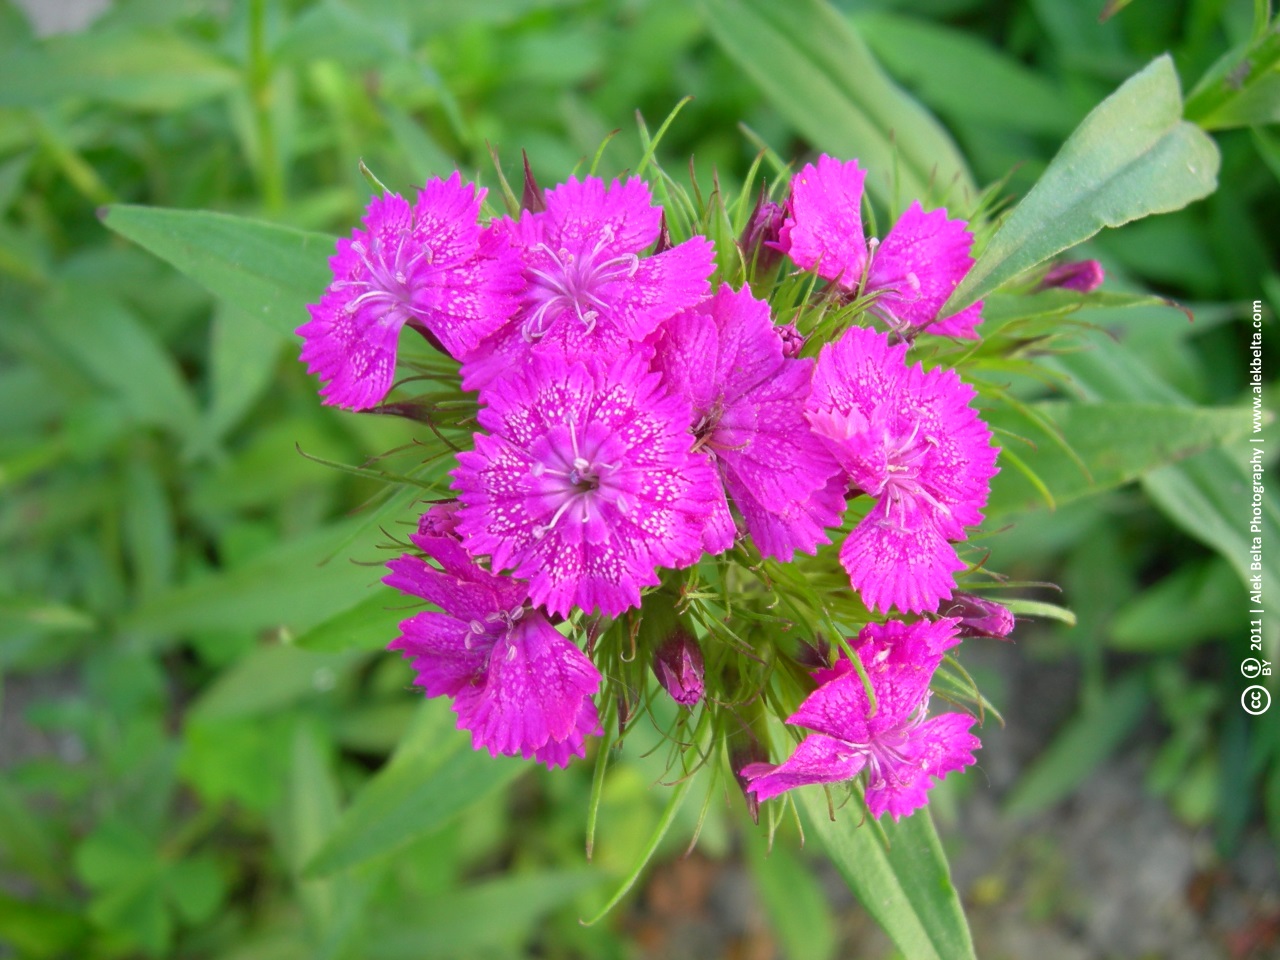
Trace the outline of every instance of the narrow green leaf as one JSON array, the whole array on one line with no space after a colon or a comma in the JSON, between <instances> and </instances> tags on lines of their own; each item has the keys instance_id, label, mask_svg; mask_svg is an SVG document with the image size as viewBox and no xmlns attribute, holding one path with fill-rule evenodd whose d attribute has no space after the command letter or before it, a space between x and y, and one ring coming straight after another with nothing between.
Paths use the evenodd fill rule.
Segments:
<instances>
[{"instance_id":1,"label":"narrow green leaf","mask_svg":"<svg viewBox=\"0 0 1280 960\"><path fill-rule=\"evenodd\" d=\"M1010 410L1000 409L989 412L990 425L1022 435L1038 444L1034 451L1015 441L1004 441L1048 489L1057 505L1129 482L1161 467L1241 438L1248 428L1247 412L1242 408L1201 408L1150 403L1084 403L1053 401L1029 405L1031 410L1047 419L1089 470L1087 476L1063 447ZM990 516L1045 506L1042 491L1021 471L1004 469L992 480L987 512Z\"/></svg>"},{"instance_id":2,"label":"narrow green leaf","mask_svg":"<svg viewBox=\"0 0 1280 960\"><path fill-rule=\"evenodd\" d=\"M974 960L975 954L965 915L950 875L950 868L926 807L895 823L889 817L857 823L862 804L850 803L831 821L825 793L818 787L805 787L794 792L810 833L817 836L856 897L890 937L902 955L913 960Z\"/></svg>"},{"instance_id":3,"label":"narrow green leaf","mask_svg":"<svg viewBox=\"0 0 1280 960\"><path fill-rule=\"evenodd\" d=\"M1250 593L1260 592L1263 599L1280 596L1280 563L1259 563L1255 569L1252 552L1255 538L1266 546L1280 542L1280 500L1264 476L1257 518L1258 533L1253 531L1251 499L1252 476L1247 473L1240 457L1221 451L1215 451L1179 467L1160 470L1143 478L1143 487L1159 507L1178 527L1215 550L1229 562ZM1265 617L1263 637L1267 659L1280 659L1280 619ZM1240 594L1238 603L1248 602L1248 594Z\"/></svg>"},{"instance_id":4,"label":"narrow green leaf","mask_svg":"<svg viewBox=\"0 0 1280 960\"><path fill-rule=\"evenodd\" d=\"M361 656L359 652L333 653L316 653L289 646L261 646L238 661L205 690L188 711L191 721L212 722L256 715L285 706L308 694L332 690L342 673L354 665Z\"/></svg>"},{"instance_id":5,"label":"narrow green leaf","mask_svg":"<svg viewBox=\"0 0 1280 960\"><path fill-rule=\"evenodd\" d=\"M181 583L153 597L124 616L120 628L141 642L159 642L170 636L197 631L284 629L295 636L350 608L363 589L379 580L379 569L355 565L347 558L380 559L377 546L384 538L381 531L368 528L363 517L323 529L272 548L241 565Z\"/></svg>"},{"instance_id":6,"label":"narrow green leaf","mask_svg":"<svg viewBox=\"0 0 1280 960\"><path fill-rule=\"evenodd\" d=\"M1186 564L1134 597L1116 612L1109 629L1109 643L1114 649L1138 653L1176 653L1200 641L1216 636L1247 635L1245 608L1240 604L1241 594L1240 579L1224 559L1216 557L1206 563Z\"/></svg>"},{"instance_id":7,"label":"narrow green leaf","mask_svg":"<svg viewBox=\"0 0 1280 960\"><path fill-rule=\"evenodd\" d=\"M119 399L137 422L164 426L183 438L193 432L198 418L197 406L173 358L156 337L129 309L94 287L63 283L41 310L41 331L55 342L62 352L109 394Z\"/></svg>"},{"instance_id":8,"label":"narrow green leaf","mask_svg":"<svg viewBox=\"0 0 1280 960\"><path fill-rule=\"evenodd\" d=\"M581 921L584 925L591 926L603 919L623 898L630 891L657 850L659 845L672 824L692 784L696 778L690 775L675 786L659 821L632 869L620 884L614 893L596 915L589 920Z\"/></svg>"},{"instance_id":9,"label":"narrow green leaf","mask_svg":"<svg viewBox=\"0 0 1280 960\"><path fill-rule=\"evenodd\" d=\"M1141 674L1130 674L1109 688L1088 707L1073 718L1022 777L1006 799L1005 810L1011 817L1026 816L1043 810L1069 795L1083 784L1093 770L1111 755L1142 717L1150 700L1145 680Z\"/></svg>"},{"instance_id":10,"label":"narrow green leaf","mask_svg":"<svg viewBox=\"0 0 1280 960\"><path fill-rule=\"evenodd\" d=\"M783 5L771 0L699 0L714 38L794 126L818 148L842 158L859 158L872 173L866 180L868 190L889 207L905 206L910 200L937 197L961 208L974 199L977 191L964 161L950 136L925 109L891 80L849 23L824 0L797 0Z\"/></svg>"},{"instance_id":11,"label":"narrow green leaf","mask_svg":"<svg viewBox=\"0 0 1280 960\"><path fill-rule=\"evenodd\" d=\"M292 644L297 648L319 652L336 652L348 650L375 650L384 648L397 634L399 623L422 608L407 604L405 596L389 588L379 588L373 594L361 600L349 609L341 612L299 636Z\"/></svg>"},{"instance_id":12,"label":"narrow green leaf","mask_svg":"<svg viewBox=\"0 0 1280 960\"><path fill-rule=\"evenodd\" d=\"M781 942L784 955L795 960L822 960L835 956L838 943L835 927L822 887L813 870L783 843L777 840L770 851L764 830L747 827L745 844L752 873L772 927Z\"/></svg>"},{"instance_id":13,"label":"narrow green leaf","mask_svg":"<svg viewBox=\"0 0 1280 960\"><path fill-rule=\"evenodd\" d=\"M488 881L471 888L436 896L418 906L410 923L399 923L378 932L371 939L367 955L375 960L450 960L457 957L479 955L503 948L518 950L534 931L534 926L541 917L601 882L604 874L587 870L541 871Z\"/></svg>"},{"instance_id":14,"label":"narrow green leaf","mask_svg":"<svg viewBox=\"0 0 1280 960\"><path fill-rule=\"evenodd\" d=\"M264 222L218 213L116 205L107 208L102 220L111 229L162 258L233 307L265 323L283 336L307 320L306 303L316 302L331 279L327 263L334 250L334 238L324 234L305 232Z\"/></svg>"},{"instance_id":15,"label":"narrow green leaf","mask_svg":"<svg viewBox=\"0 0 1280 960\"><path fill-rule=\"evenodd\" d=\"M1023 617L1050 619L1072 626L1076 626L1077 618L1073 611L1058 605L1041 601L1037 601L1014 598L1003 600L1004 605L1016 615Z\"/></svg>"},{"instance_id":16,"label":"narrow green leaf","mask_svg":"<svg viewBox=\"0 0 1280 960\"><path fill-rule=\"evenodd\" d=\"M144 456L134 456L126 463L123 473L123 534L139 597L153 596L168 586L173 578L177 560L177 533L168 493L153 463Z\"/></svg>"},{"instance_id":17,"label":"narrow green leaf","mask_svg":"<svg viewBox=\"0 0 1280 960\"><path fill-rule=\"evenodd\" d=\"M42 597L2 597L0 601L0 630L11 625L21 628L55 632L86 632L94 630L98 622L89 614L67 606L51 603Z\"/></svg>"},{"instance_id":18,"label":"narrow green leaf","mask_svg":"<svg viewBox=\"0 0 1280 960\"><path fill-rule=\"evenodd\" d=\"M1223 129L1247 126L1258 126L1280 122L1280 31L1274 26L1259 37L1228 52L1207 72L1188 98L1185 116L1207 129Z\"/></svg>"},{"instance_id":19,"label":"narrow green leaf","mask_svg":"<svg viewBox=\"0 0 1280 960\"><path fill-rule=\"evenodd\" d=\"M1167 466L1143 476L1142 483L1149 496L1176 525L1217 552L1233 566L1246 588L1254 583L1250 578L1260 575L1263 597L1280 595L1280 564L1260 564L1261 570L1252 569L1251 549L1255 535L1265 544L1280 541L1280 498L1264 479L1257 522L1260 530L1256 534L1240 516L1247 493L1251 497L1252 475L1246 471L1245 456L1212 449L1182 464ZM1123 344L1098 335L1093 339L1095 349L1055 358L1052 363L1073 376L1076 387L1090 400L1145 401L1190 406L1190 402L1151 370L1144 358ZM1264 639L1269 660L1280 658L1280 620L1267 618ZM1269 412L1262 408L1259 423L1253 424L1251 409L1240 411L1241 431L1260 432L1270 420Z\"/></svg>"},{"instance_id":20,"label":"narrow green leaf","mask_svg":"<svg viewBox=\"0 0 1280 960\"><path fill-rule=\"evenodd\" d=\"M448 823L452 818L528 769L528 765L509 757L497 757L472 749L468 734L455 728L455 717L442 700L424 701L415 725L390 762L361 790L325 844L305 868L305 877L321 877L368 862L400 848Z\"/></svg>"},{"instance_id":21,"label":"narrow green leaf","mask_svg":"<svg viewBox=\"0 0 1280 960\"><path fill-rule=\"evenodd\" d=\"M205 428L212 440L221 439L248 411L268 387L286 337L280 331L258 322L242 311L224 304L216 313L212 322L210 353L210 405L205 417Z\"/></svg>"},{"instance_id":22,"label":"narrow green leaf","mask_svg":"<svg viewBox=\"0 0 1280 960\"><path fill-rule=\"evenodd\" d=\"M1114 227L1153 214L1176 210L1214 191L1220 160L1216 145L1202 130L1182 119L1182 103L1178 79L1171 60L1166 54L1132 77L1090 113L1063 146L1041 178L1001 226L939 314L954 313L1049 257L1089 238L1104 227Z\"/></svg>"},{"instance_id":23,"label":"narrow green leaf","mask_svg":"<svg viewBox=\"0 0 1280 960\"><path fill-rule=\"evenodd\" d=\"M893 76L914 89L921 99L950 118L1011 128L1020 132L1042 133L1065 138L1079 119L1057 85L1000 50L976 38L971 32L888 12L856 13L852 22Z\"/></svg>"},{"instance_id":24,"label":"narrow green leaf","mask_svg":"<svg viewBox=\"0 0 1280 960\"><path fill-rule=\"evenodd\" d=\"M229 91L239 82L238 70L200 47L171 33L123 29L86 31L53 38L40 45L7 52L0 59L0 107L48 107L72 98L110 103L134 109L169 113Z\"/></svg>"},{"instance_id":25,"label":"narrow green leaf","mask_svg":"<svg viewBox=\"0 0 1280 960\"><path fill-rule=\"evenodd\" d=\"M308 880L301 877L305 866L324 844L340 820L340 800L338 787L319 731L305 723L297 726L292 746L292 760L278 830L286 864L298 887L298 894L306 913L313 943L334 942L364 905L363 886L348 876Z\"/></svg>"}]
</instances>

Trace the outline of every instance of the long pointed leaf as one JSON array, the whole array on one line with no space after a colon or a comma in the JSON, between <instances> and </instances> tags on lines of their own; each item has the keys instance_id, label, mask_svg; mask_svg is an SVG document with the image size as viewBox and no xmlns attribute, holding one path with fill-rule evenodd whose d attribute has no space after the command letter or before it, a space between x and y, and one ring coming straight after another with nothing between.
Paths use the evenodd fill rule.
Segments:
<instances>
[{"instance_id":1,"label":"long pointed leaf","mask_svg":"<svg viewBox=\"0 0 1280 960\"><path fill-rule=\"evenodd\" d=\"M115 205L106 209L103 219L106 226L163 259L231 305L286 335L307 319L305 304L317 301L331 278L326 262L334 249L334 239L328 235L301 231L268 223L219 213Z\"/></svg>"},{"instance_id":2,"label":"long pointed leaf","mask_svg":"<svg viewBox=\"0 0 1280 960\"><path fill-rule=\"evenodd\" d=\"M949 866L927 809L922 809L894 824L890 819L857 823L857 810L849 806L832 822L824 793L816 788L803 788L795 793L801 809L806 815L809 832L817 836L854 894L892 939L902 955L913 960L974 960L974 948L959 896L951 880Z\"/></svg>"},{"instance_id":3,"label":"long pointed leaf","mask_svg":"<svg viewBox=\"0 0 1280 960\"><path fill-rule=\"evenodd\" d=\"M1172 61L1166 54L1132 77L1090 113L1063 146L1041 178L1003 224L940 312L942 316L954 313L1038 263L1093 236L1104 227L1115 227L1149 215L1176 210L1213 192L1220 160L1216 145L1201 129L1183 120L1180 87Z\"/></svg>"}]
</instances>

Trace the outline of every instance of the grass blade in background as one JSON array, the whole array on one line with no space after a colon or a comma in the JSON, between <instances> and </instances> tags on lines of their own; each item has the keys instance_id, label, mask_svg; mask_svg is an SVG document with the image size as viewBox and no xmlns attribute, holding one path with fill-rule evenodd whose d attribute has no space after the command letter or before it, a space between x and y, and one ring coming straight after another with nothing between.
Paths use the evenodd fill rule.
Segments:
<instances>
[{"instance_id":1,"label":"grass blade in background","mask_svg":"<svg viewBox=\"0 0 1280 960\"><path fill-rule=\"evenodd\" d=\"M1020 779L1006 799L1005 809L1012 816L1030 815L1047 808L1067 796L1086 781L1093 770L1110 756L1143 716L1149 701L1145 678L1139 674L1129 674L1106 691L1071 720Z\"/></svg>"},{"instance_id":2,"label":"grass blade in background","mask_svg":"<svg viewBox=\"0 0 1280 960\"><path fill-rule=\"evenodd\" d=\"M1153 214L1174 211L1210 194L1216 186L1220 159L1216 145L1201 129L1183 120L1179 82L1171 59L1165 54L1129 80L1089 114L1063 146L1042 177L1001 226L941 311L942 317L959 310L1033 266L1093 236L1104 227L1114 227Z\"/></svg>"},{"instance_id":3,"label":"grass blade in background","mask_svg":"<svg viewBox=\"0 0 1280 960\"><path fill-rule=\"evenodd\" d=\"M824 0L797 0L783 5L771 0L701 0L713 36L730 57L759 85L776 108L818 149L845 159L857 157L874 174L866 179L867 189L884 204L904 208L911 199L938 197L963 210L977 192L965 162L947 131L917 102L891 80L849 23ZM896 191L884 174L896 170Z\"/></svg>"},{"instance_id":4,"label":"grass blade in background","mask_svg":"<svg viewBox=\"0 0 1280 960\"><path fill-rule=\"evenodd\" d=\"M423 702L418 717L389 763L362 789L306 869L307 877L321 877L368 862L403 847L449 822L456 815L530 768L528 764L508 757L492 757L485 751L472 749L468 735L454 728L454 715L442 699Z\"/></svg>"}]
</instances>

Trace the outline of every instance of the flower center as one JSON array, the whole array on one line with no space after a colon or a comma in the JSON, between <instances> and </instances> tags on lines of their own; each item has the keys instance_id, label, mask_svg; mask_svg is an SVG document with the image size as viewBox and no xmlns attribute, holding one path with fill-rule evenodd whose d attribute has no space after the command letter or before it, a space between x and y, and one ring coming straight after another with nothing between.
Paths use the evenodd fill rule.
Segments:
<instances>
[{"instance_id":1,"label":"flower center","mask_svg":"<svg viewBox=\"0 0 1280 960\"><path fill-rule=\"evenodd\" d=\"M869 743L856 745L866 756L867 783L869 788L882 789L891 782L895 787L903 787L916 778L910 773L917 768L928 769L928 761L912 759L904 752L914 732L924 721L927 715L928 696L912 714L896 726L873 738Z\"/></svg>"},{"instance_id":2,"label":"flower center","mask_svg":"<svg viewBox=\"0 0 1280 960\"><path fill-rule=\"evenodd\" d=\"M535 307L522 326L522 334L526 341L532 342L542 338L562 313L570 313L576 317L586 333L593 331L601 311L610 306L601 295L603 285L633 277L639 268L639 259L634 253L611 257L604 256L606 247L613 239L611 232L606 232L592 248L571 252L563 247L556 250L544 243L537 244L532 250L542 253L551 262L543 268L529 268L528 273L532 276L531 294Z\"/></svg>"},{"instance_id":3,"label":"flower center","mask_svg":"<svg viewBox=\"0 0 1280 960\"><path fill-rule=\"evenodd\" d=\"M548 438L551 442L548 456L534 463L530 471L537 478L551 478L542 488L542 494L555 508L547 523L534 527L534 537L540 539L565 518L587 525L599 522L599 501L615 503L625 499L623 491L613 489L609 482L620 464L605 461L600 453L607 443L595 443L590 450L580 441L574 423L567 421L562 432L556 430L557 436Z\"/></svg>"},{"instance_id":4,"label":"flower center","mask_svg":"<svg viewBox=\"0 0 1280 960\"><path fill-rule=\"evenodd\" d=\"M464 646L470 651L476 642L486 642L491 646L502 636L508 633L523 616L526 608L523 604L508 610L494 611L485 616L483 620L474 619L469 622L468 630L464 638Z\"/></svg>"},{"instance_id":5,"label":"flower center","mask_svg":"<svg viewBox=\"0 0 1280 960\"><path fill-rule=\"evenodd\" d=\"M916 421L909 435L904 438L890 437L887 428L883 437L886 451L886 474L882 494L887 501L887 509L883 525L894 527L901 532L910 532L911 528L907 521L907 512L922 501L943 515L950 515L949 508L932 495L920 479L920 461L939 441L929 434L920 437L920 422ZM893 519L896 508L897 520Z\"/></svg>"},{"instance_id":6,"label":"flower center","mask_svg":"<svg viewBox=\"0 0 1280 960\"><path fill-rule=\"evenodd\" d=\"M392 238L373 237L367 245L362 239L351 242L351 250L356 253L364 270L364 278L337 281L332 285L336 288L350 290L356 294L343 306L347 314L353 314L362 307L373 304L379 306L396 320L405 320L416 312L412 302L413 294L412 275L420 261L432 262L433 252L429 246L415 241L411 229L402 229Z\"/></svg>"}]
</instances>

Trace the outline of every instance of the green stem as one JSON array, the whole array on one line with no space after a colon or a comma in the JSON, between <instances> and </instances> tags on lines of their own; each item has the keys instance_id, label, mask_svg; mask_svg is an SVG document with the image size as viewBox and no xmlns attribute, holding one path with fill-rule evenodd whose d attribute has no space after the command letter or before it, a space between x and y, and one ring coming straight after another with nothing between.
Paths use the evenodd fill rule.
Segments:
<instances>
[{"instance_id":1,"label":"green stem","mask_svg":"<svg viewBox=\"0 0 1280 960\"><path fill-rule=\"evenodd\" d=\"M265 34L266 0L251 0L249 34L250 47L249 72L250 95L254 114L258 144L257 160L259 184L265 206L271 213L283 210L285 200L284 181L280 167L274 128L271 117L271 65L267 51Z\"/></svg>"}]
</instances>

